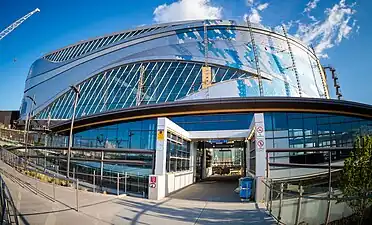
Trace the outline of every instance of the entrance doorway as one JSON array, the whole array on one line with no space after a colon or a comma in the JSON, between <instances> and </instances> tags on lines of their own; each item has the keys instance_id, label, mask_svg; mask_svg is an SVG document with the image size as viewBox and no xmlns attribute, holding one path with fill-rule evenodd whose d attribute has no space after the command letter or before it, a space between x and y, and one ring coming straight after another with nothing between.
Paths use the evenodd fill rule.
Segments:
<instances>
[{"instance_id":1,"label":"entrance doorway","mask_svg":"<svg viewBox=\"0 0 372 225\"><path fill-rule=\"evenodd\" d=\"M241 177L245 176L246 167L245 158L245 151L246 145L244 141L240 140L209 140L207 141L199 141L197 144L196 167L196 181L199 181L207 179L210 180L214 178L218 179L229 180L229 176L232 180L236 179L237 180Z\"/></svg>"},{"instance_id":2,"label":"entrance doorway","mask_svg":"<svg viewBox=\"0 0 372 225\"><path fill-rule=\"evenodd\" d=\"M196 158L196 183L171 195L172 198L216 202L240 202L238 187L239 185L239 178L245 176L245 151L246 145L243 140L205 140L196 142L197 151Z\"/></svg>"}]
</instances>

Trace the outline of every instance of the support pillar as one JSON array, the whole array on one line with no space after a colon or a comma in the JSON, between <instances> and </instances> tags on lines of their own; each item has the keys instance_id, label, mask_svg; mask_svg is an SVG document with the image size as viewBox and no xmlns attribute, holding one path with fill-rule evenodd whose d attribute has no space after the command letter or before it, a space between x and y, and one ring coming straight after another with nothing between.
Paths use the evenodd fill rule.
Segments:
<instances>
[{"instance_id":1,"label":"support pillar","mask_svg":"<svg viewBox=\"0 0 372 225\"><path fill-rule=\"evenodd\" d=\"M250 151L251 148L254 147L255 173L254 175L255 181L255 201L259 203L264 202L265 192L265 186L262 181L268 176L267 160L269 160L266 154L266 145L265 132L264 113L255 113L250 128L252 131L254 128L254 133L251 133L249 139L254 139L254 143L253 142L248 144L247 164L249 165L251 160ZM252 146L250 145L255 144ZM253 150L252 153L253 155Z\"/></svg>"},{"instance_id":2,"label":"support pillar","mask_svg":"<svg viewBox=\"0 0 372 225\"><path fill-rule=\"evenodd\" d=\"M166 173L166 169L167 147L167 125L166 127L167 118L158 118L157 121L156 147L155 156L155 166L154 175L150 175L149 180L149 194L148 192L149 199L155 200L159 200L165 197L165 188L166 183L165 179Z\"/></svg>"}]
</instances>

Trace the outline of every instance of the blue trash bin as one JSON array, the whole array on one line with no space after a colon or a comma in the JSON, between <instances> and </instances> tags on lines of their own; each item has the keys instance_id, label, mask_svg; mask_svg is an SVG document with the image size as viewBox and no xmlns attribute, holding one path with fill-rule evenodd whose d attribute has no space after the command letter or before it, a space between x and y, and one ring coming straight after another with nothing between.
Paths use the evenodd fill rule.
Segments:
<instances>
[{"instance_id":1,"label":"blue trash bin","mask_svg":"<svg viewBox=\"0 0 372 225\"><path fill-rule=\"evenodd\" d=\"M240 194L240 198L243 199L250 199L252 194L252 192L253 178L249 177L239 178Z\"/></svg>"}]
</instances>

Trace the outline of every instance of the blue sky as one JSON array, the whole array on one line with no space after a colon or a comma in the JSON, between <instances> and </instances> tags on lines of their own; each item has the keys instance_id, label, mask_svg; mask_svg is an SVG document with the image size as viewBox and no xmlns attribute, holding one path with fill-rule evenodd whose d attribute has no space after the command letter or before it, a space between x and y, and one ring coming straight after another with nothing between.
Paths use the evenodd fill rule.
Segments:
<instances>
[{"instance_id":1,"label":"blue sky","mask_svg":"<svg viewBox=\"0 0 372 225\"><path fill-rule=\"evenodd\" d=\"M372 8L372 1L364 0L218 0L109 0L102 1L94 0L65 0L61 1L39 0L0 0L0 30L4 29L13 22L34 9L38 7L41 11L30 18L5 38L0 41L0 109L19 109L24 87L24 83L30 66L35 60L48 52L78 41L146 24L189 19L216 18L240 20L248 16L252 21L275 27L281 24L285 24L291 34L296 35L307 43L314 45L324 65L330 64L336 68L340 81L344 99L372 104L372 89L370 85L372 77L369 72L372 30L370 24L372 14L368 13Z\"/></svg>"}]
</instances>

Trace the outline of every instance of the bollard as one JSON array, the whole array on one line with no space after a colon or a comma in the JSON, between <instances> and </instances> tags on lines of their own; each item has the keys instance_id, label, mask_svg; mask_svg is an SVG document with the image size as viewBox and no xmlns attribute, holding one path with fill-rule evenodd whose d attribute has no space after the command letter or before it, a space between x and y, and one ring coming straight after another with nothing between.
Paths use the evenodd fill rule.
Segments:
<instances>
[{"instance_id":1,"label":"bollard","mask_svg":"<svg viewBox=\"0 0 372 225\"><path fill-rule=\"evenodd\" d=\"M55 175L53 175L53 200L55 203L56 199L55 186L56 180Z\"/></svg>"},{"instance_id":2,"label":"bollard","mask_svg":"<svg viewBox=\"0 0 372 225\"><path fill-rule=\"evenodd\" d=\"M76 179L76 209L77 213L79 210L79 198L78 193L79 185L79 181L80 180Z\"/></svg>"},{"instance_id":3,"label":"bollard","mask_svg":"<svg viewBox=\"0 0 372 225\"><path fill-rule=\"evenodd\" d=\"M96 174L95 170L93 170L93 191L95 194L96 190L96 184L95 180Z\"/></svg>"},{"instance_id":4,"label":"bollard","mask_svg":"<svg viewBox=\"0 0 372 225\"><path fill-rule=\"evenodd\" d=\"M127 193L127 172L125 172L125 184L124 182L125 187L124 190L126 195Z\"/></svg>"},{"instance_id":5,"label":"bollard","mask_svg":"<svg viewBox=\"0 0 372 225\"><path fill-rule=\"evenodd\" d=\"M303 187L301 186L299 186L299 192L298 205L296 215L295 225L298 225L299 224L300 216L301 206L303 191Z\"/></svg>"},{"instance_id":6,"label":"bollard","mask_svg":"<svg viewBox=\"0 0 372 225\"><path fill-rule=\"evenodd\" d=\"M280 223L281 217L282 204L283 198L284 184L282 183L281 182L280 189L280 196L279 205L278 216L278 220Z\"/></svg>"},{"instance_id":7,"label":"bollard","mask_svg":"<svg viewBox=\"0 0 372 225\"><path fill-rule=\"evenodd\" d=\"M75 176L76 170L74 166L73 171L73 179L75 179Z\"/></svg>"},{"instance_id":8,"label":"bollard","mask_svg":"<svg viewBox=\"0 0 372 225\"><path fill-rule=\"evenodd\" d=\"M119 190L120 192L119 188L120 190L120 182L119 173L117 173L117 195L119 195Z\"/></svg>"}]
</instances>

